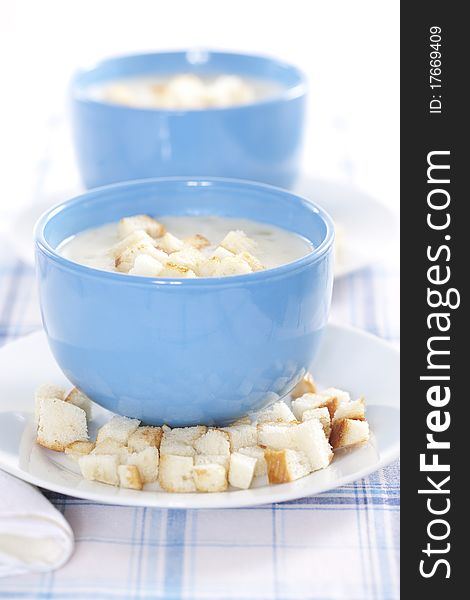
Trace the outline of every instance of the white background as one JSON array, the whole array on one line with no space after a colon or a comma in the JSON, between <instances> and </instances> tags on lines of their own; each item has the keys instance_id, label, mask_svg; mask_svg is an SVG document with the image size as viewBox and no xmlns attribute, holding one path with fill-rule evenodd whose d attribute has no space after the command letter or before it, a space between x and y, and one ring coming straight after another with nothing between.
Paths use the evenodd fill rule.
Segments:
<instances>
[{"instance_id":1,"label":"white background","mask_svg":"<svg viewBox=\"0 0 470 600\"><path fill-rule=\"evenodd\" d=\"M64 163L56 166L57 190L69 190L74 186L73 155L67 144L67 128L61 138L51 141L46 134L50 119L64 111L67 83L73 70L109 55L145 50L202 47L271 54L300 66L308 75L310 82L310 107L303 166L305 172L319 177L350 181L389 205L398 208L399 154L399 2L391 0L320 1L316 0L168 0L164 2L156 0L0 0L0 62L1 72L0 117L0 173L1 177L0 210L28 203L35 188L34 168L49 143L60 144Z\"/></svg>"}]
</instances>

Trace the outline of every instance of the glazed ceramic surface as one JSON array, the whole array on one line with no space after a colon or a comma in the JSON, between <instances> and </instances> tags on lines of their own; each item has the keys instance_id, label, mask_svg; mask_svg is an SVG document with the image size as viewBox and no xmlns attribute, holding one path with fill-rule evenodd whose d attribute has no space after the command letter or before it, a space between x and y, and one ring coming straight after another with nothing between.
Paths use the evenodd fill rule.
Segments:
<instances>
[{"instance_id":1,"label":"glazed ceramic surface","mask_svg":"<svg viewBox=\"0 0 470 600\"><path fill-rule=\"evenodd\" d=\"M304 374L312 362L328 319L333 277L333 225L328 215L314 205L286 191L259 184L237 181L175 178L125 183L94 190L52 209L41 218L36 229L37 270L43 323L53 355L69 380L100 404L114 412L138 418L147 423L181 425L225 423L268 404L287 394ZM137 213L154 215L201 214L248 218L286 228L309 239L316 249L301 259L274 269L232 277L204 279L153 279L97 270L67 260L54 251L61 242L79 231Z\"/></svg>"},{"instance_id":2,"label":"glazed ceramic surface","mask_svg":"<svg viewBox=\"0 0 470 600\"><path fill-rule=\"evenodd\" d=\"M184 51L119 57L103 61L93 68L77 73L71 84L72 117L77 158L84 183L89 188L120 181L160 176L197 175L240 178L265 182L284 187L292 187L298 170L304 124L306 86L303 75L294 67L272 59L258 56L204 51ZM87 91L90 87L124 77L154 75L167 76L176 73L194 73L199 75L234 74L273 83L281 89L279 93L259 101L239 106L193 110L167 110L135 108L108 103L94 99Z\"/></svg>"}]
</instances>

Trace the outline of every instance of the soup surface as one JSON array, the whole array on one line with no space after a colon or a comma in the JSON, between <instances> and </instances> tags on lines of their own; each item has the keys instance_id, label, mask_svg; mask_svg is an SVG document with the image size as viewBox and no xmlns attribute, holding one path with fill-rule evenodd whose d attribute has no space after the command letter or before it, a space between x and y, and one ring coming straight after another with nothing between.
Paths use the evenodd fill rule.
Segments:
<instances>
[{"instance_id":1,"label":"soup surface","mask_svg":"<svg viewBox=\"0 0 470 600\"><path fill-rule=\"evenodd\" d=\"M131 275L142 275L164 277L206 277L236 275L277 267L297 260L312 252L313 246L308 240L292 232L267 224L245 219L238 219L216 216L170 216L154 219L147 216L137 215L81 232L63 242L58 249L59 253L69 260L98 269L127 273ZM184 266L188 271L180 270Z\"/></svg>"},{"instance_id":2,"label":"soup surface","mask_svg":"<svg viewBox=\"0 0 470 600\"><path fill-rule=\"evenodd\" d=\"M192 74L178 74L170 77L152 76L143 76L119 79L99 85L91 86L88 90L89 97L97 100L139 108L182 109L200 109L214 107L228 107L258 101L269 97L277 93L282 89L280 85L272 82L250 78L243 78L235 75L199 76Z\"/></svg>"}]
</instances>

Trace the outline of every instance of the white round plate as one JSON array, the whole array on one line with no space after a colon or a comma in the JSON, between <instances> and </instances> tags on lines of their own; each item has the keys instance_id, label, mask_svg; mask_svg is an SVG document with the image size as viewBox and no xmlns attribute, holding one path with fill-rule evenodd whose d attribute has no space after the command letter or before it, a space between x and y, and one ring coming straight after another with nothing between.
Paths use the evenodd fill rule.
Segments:
<instances>
[{"instance_id":1,"label":"white round plate","mask_svg":"<svg viewBox=\"0 0 470 600\"><path fill-rule=\"evenodd\" d=\"M68 384L53 358L43 332L38 332L0 348L0 468L28 482L49 490L89 500L120 505L177 508L228 508L250 506L295 499L320 493L360 478L393 461L399 454L399 354L397 350L380 339L360 331L329 324L317 359L312 369L316 379L324 386L333 386L350 391L353 396L365 395L367 403L367 416L372 433L370 442L361 447L338 452L329 467L291 483L270 486L261 481L256 482L256 487L245 491L232 489L226 492L210 494L172 494L160 490L156 484L140 491L122 489L82 479L75 464L65 455L44 449L36 444L33 420L34 402L34 389L41 383ZM94 405L91 431L110 418L110 413Z\"/></svg>"},{"instance_id":2,"label":"white round plate","mask_svg":"<svg viewBox=\"0 0 470 600\"><path fill-rule=\"evenodd\" d=\"M335 266L335 276L340 277L351 273L379 261L388 254L397 238L398 226L398 220L397 215L383 204L356 188L333 181L323 180L307 176L302 176L296 185L294 191L305 198L314 202L326 210L333 219L337 227L337 248Z\"/></svg>"},{"instance_id":3,"label":"white round plate","mask_svg":"<svg viewBox=\"0 0 470 600\"><path fill-rule=\"evenodd\" d=\"M339 244L336 257L335 276L339 277L355 271L381 259L389 250L396 236L397 228L397 219L394 213L377 201L357 189L338 183L304 176L299 181L294 191L320 205L331 215L338 227L337 239ZM19 212L8 226L5 232L11 240L20 257L29 264L34 264L33 229L35 223L41 214L51 206L81 193L77 191L58 195L45 201L30 205Z\"/></svg>"}]
</instances>

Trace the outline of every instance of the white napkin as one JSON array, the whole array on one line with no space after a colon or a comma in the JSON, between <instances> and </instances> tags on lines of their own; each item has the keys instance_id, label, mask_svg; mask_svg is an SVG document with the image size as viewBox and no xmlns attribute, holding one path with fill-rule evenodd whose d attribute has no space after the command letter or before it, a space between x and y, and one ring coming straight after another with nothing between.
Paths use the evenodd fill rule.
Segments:
<instances>
[{"instance_id":1,"label":"white napkin","mask_svg":"<svg viewBox=\"0 0 470 600\"><path fill-rule=\"evenodd\" d=\"M72 553L74 544L73 532L62 514L34 487L0 470L0 577L35 572L43 572L59 568L67 561Z\"/></svg>"}]
</instances>

